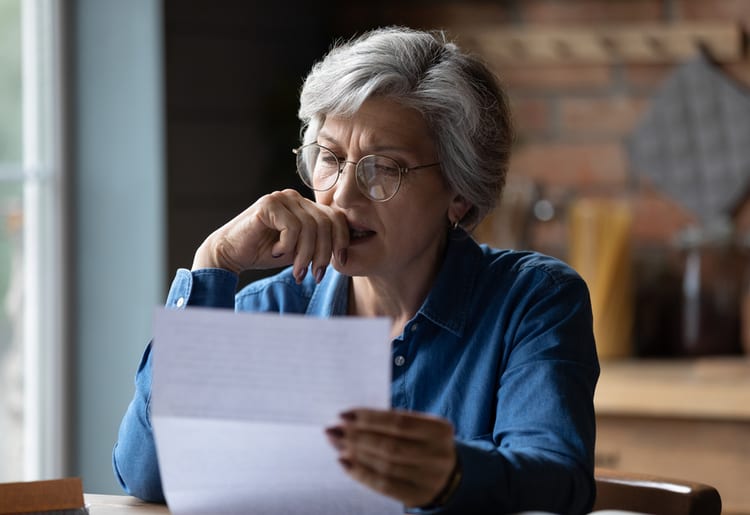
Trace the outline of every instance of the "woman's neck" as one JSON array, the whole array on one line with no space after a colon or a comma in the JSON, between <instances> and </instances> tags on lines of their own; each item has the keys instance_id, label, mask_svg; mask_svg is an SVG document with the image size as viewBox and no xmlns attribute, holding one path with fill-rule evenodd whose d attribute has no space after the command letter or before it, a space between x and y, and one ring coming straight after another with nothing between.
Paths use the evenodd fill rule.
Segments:
<instances>
[{"instance_id":1,"label":"woman's neck","mask_svg":"<svg viewBox=\"0 0 750 515\"><path fill-rule=\"evenodd\" d=\"M356 276L351 279L349 295L348 314L356 316L372 317L379 316L387 317L392 320L391 339L401 334L405 325L417 312L424 302L432 287L443 260L442 251L432 266L411 274L405 277L388 280L380 277L364 276Z\"/></svg>"}]
</instances>

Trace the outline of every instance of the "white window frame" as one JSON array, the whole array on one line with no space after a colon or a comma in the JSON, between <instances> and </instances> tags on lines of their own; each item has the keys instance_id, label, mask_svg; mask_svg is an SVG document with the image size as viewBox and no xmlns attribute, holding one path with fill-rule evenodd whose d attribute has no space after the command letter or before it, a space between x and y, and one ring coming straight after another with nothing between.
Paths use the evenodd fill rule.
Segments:
<instances>
[{"instance_id":1,"label":"white window frame","mask_svg":"<svg viewBox=\"0 0 750 515\"><path fill-rule=\"evenodd\" d=\"M67 224L65 204L65 182L64 101L65 97L63 12L66 2L59 0L21 0L23 128L23 244L24 278L23 330L24 362L23 377L24 399L24 479L29 480L62 477L68 473L70 436L69 381L67 371L72 360L68 351L67 300L64 295L70 285L65 238Z\"/></svg>"}]
</instances>

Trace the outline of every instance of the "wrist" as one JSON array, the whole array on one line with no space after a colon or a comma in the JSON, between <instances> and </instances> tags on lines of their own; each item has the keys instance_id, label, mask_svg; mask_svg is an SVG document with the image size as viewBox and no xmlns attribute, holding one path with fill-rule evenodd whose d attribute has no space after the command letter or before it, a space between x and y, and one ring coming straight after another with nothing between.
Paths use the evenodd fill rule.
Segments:
<instances>
[{"instance_id":1,"label":"wrist","mask_svg":"<svg viewBox=\"0 0 750 515\"><path fill-rule=\"evenodd\" d=\"M447 481L443 488L430 503L419 508L426 510L439 508L446 505L452 497L460 485L463 474L462 468L457 455L455 464Z\"/></svg>"},{"instance_id":2,"label":"wrist","mask_svg":"<svg viewBox=\"0 0 750 515\"><path fill-rule=\"evenodd\" d=\"M219 245L215 243L210 236L199 246L194 256L191 271L202 269L213 268L223 269L234 273L239 274L241 270L237 270L222 259L222 254L219 249Z\"/></svg>"}]
</instances>

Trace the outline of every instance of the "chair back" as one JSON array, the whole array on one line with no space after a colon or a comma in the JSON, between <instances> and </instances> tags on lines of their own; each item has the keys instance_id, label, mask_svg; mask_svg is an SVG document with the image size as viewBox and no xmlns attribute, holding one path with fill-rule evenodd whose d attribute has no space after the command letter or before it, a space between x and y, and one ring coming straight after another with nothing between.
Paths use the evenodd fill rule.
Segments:
<instances>
[{"instance_id":1,"label":"chair back","mask_svg":"<svg viewBox=\"0 0 750 515\"><path fill-rule=\"evenodd\" d=\"M654 475L617 471L609 469L597 468L595 474L597 493L594 510L620 510L659 515L720 515L722 505L719 493L714 487L701 483L662 477Z\"/></svg>"}]
</instances>

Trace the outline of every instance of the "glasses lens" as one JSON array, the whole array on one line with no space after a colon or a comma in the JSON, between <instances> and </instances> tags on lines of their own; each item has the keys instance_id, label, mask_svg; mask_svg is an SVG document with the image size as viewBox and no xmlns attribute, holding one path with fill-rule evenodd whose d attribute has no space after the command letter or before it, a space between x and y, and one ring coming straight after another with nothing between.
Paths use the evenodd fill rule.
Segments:
<instances>
[{"instance_id":1,"label":"glasses lens","mask_svg":"<svg viewBox=\"0 0 750 515\"><path fill-rule=\"evenodd\" d=\"M324 191L332 188L337 181L340 167L339 162L334 153L323 147L312 145L315 154L312 162L312 189L319 191Z\"/></svg>"},{"instance_id":2,"label":"glasses lens","mask_svg":"<svg viewBox=\"0 0 750 515\"><path fill-rule=\"evenodd\" d=\"M360 161L357 170L357 179L363 192L370 198L377 201L387 200L394 196L398 190L400 184L401 176L399 165L393 160L389 158L381 156L367 156Z\"/></svg>"},{"instance_id":3,"label":"glasses lens","mask_svg":"<svg viewBox=\"0 0 750 515\"><path fill-rule=\"evenodd\" d=\"M324 191L330 189L335 183L338 177L339 163L335 155L330 151L316 144L312 144L302 147L297 153L297 167L298 173L306 185L312 189L318 191Z\"/></svg>"}]
</instances>

